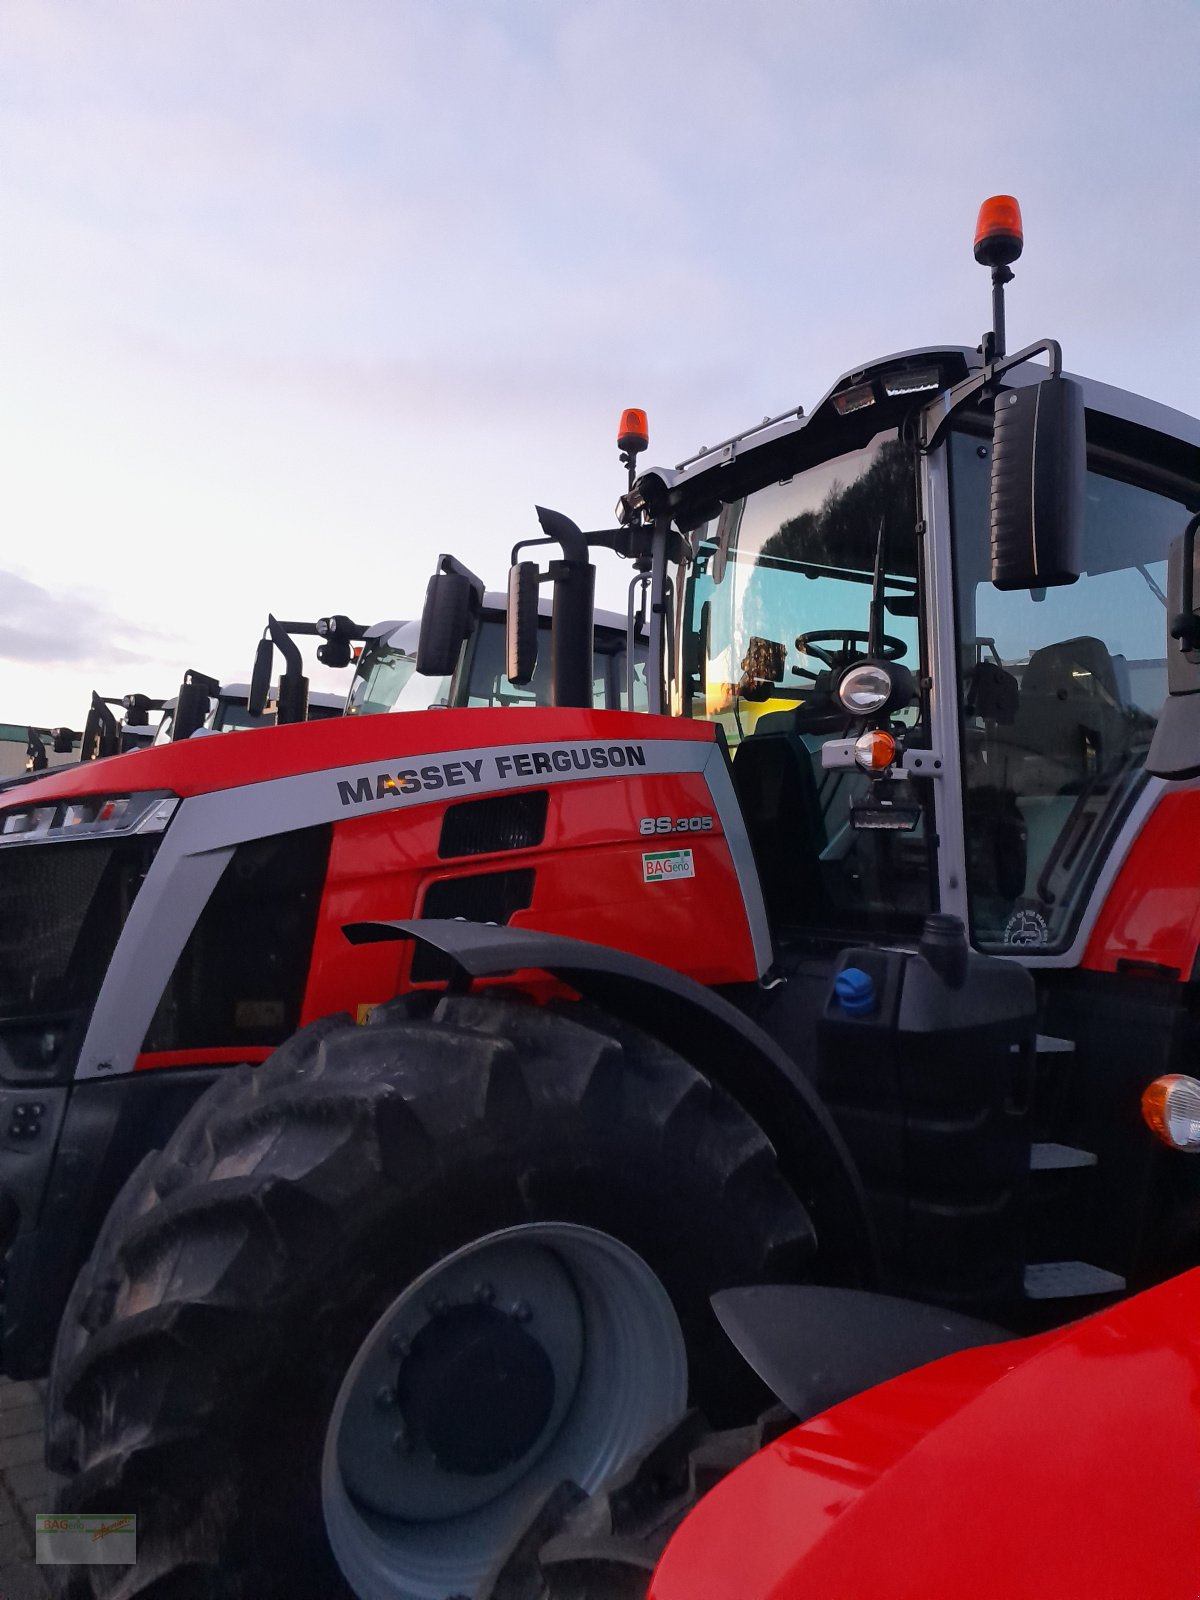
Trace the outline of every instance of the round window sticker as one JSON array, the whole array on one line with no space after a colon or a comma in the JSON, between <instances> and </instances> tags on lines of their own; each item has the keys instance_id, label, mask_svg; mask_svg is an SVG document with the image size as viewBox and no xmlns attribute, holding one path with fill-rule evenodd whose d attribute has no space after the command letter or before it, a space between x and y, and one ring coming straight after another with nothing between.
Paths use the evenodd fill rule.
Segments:
<instances>
[{"instance_id":1,"label":"round window sticker","mask_svg":"<svg viewBox=\"0 0 1200 1600\"><path fill-rule=\"evenodd\" d=\"M1004 941L1007 945L1024 948L1041 947L1047 944L1049 935L1048 923L1040 911L1029 907L1016 909L1004 928Z\"/></svg>"}]
</instances>

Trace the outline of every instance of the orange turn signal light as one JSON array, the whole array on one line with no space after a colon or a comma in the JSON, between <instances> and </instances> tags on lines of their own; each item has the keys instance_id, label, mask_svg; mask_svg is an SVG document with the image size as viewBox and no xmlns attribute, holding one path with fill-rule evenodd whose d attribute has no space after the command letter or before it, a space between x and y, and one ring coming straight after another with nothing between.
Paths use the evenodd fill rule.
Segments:
<instances>
[{"instance_id":1,"label":"orange turn signal light","mask_svg":"<svg viewBox=\"0 0 1200 1600\"><path fill-rule=\"evenodd\" d=\"M1200 1150L1200 1081L1185 1074L1167 1074L1152 1081L1143 1093L1141 1104L1143 1118L1147 1125L1162 1142L1175 1149L1193 1151Z\"/></svg>"},{"instance_id":2,"label":"orange turn signal light","mask_svg":"<svg viewBox=\"0 0 1200 1600\"><path fill-rule=\"evenodd\" d=\"M627 408L622 413L617 438L618 450L639 453L647 448L649 440L648 435L648 421L646 411L636 408Z\"/></svg>"},{"instance_id":3,"label":"orange turn signal light","mask_svg":"<svg viewBox=\"0 0 1200 1600\"><path fill-rule=\"evenodd\" d=\"M1020 256L1023 246L1023 227L1019 204L1014 196L998 195L985 200L979 211L974 242L974 253L976 261L990 267L1010 264Z\"/></svg>"},{"instance_id":4,"label":"orange turn signal light","mask_svg":"<svg viewBox=\"0 0 1200 1600\"><path fill-rule=\"evenodd\" d=\"M896 739L889 733L883 730L874 730L863 734L855 741L854 754L856 763L868 772L880 773L891 767L896 759L897 747Z\"/></svg>"}]
</instances>

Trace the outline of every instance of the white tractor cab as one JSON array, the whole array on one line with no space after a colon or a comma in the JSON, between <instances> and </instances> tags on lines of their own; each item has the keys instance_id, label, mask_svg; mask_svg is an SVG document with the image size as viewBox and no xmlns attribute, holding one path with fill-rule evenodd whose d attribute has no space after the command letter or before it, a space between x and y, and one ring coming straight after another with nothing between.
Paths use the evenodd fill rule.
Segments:
<instances>
[{"instance_id":1,"label":"white tractor cab","mask_svg":"<svg viewBox=\"0 0 1200 1600\"><path fill-rule=\"evenodd\" d=\"M277 689L272 685L263 712L254 715L249 708L251 685L243 682L220 683L216 680L188 669L182 690L193 690L193 694L173 697L164 703L162 717L153 737L153 744L160 745L188 737L197 732L225 732L272 726L277 722ZM308 697L307 720L317 720L342 714L343 701L340 696L324 693L313 693ZM182 719L178 713L182 698L187 714Z\"/></svg>"},{"instance_id":2,"label":"white tractor cab","mask_svg":"<svg viewBox=\"0 0 1200 1600\"><path fill-rule=\"evenodd\" d=\"M477 614L453 661L445 658L430 665L449 670L423 672L417 661L425 620L383 621L367 630L345 706L347 716L448 707L518 707L551 704L552 674L548 664L535 669L527 682L517 683L508 678L505 641L507 600L500 592L483 592ZM645 662L647 645L643 634L637 637L630 685L627 618L599 609L594 614L592 701L597 708L619 709L632 708L646 710ZM553 603L546 598L538 603L538 637L549 640ZM454 656L452 637L448 655Z\"/></svg>"}]
</instances>

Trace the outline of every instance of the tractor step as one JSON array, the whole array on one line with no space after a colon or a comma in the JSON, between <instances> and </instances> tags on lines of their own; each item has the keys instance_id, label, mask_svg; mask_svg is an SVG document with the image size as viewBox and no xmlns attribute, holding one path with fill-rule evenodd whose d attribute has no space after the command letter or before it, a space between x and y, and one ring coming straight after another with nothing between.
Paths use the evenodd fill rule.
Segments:
<instances>
[{"instance_id":1,"label":"tractor step","mask_svg":"<svg viewBox=\"0 0 1200 1600\"><path fill-rule=\"evenodd\" d=\"M1076 1049L1076 1044L1074 1040L1049 1035L1037 1034L1035 1048L1038 1056L1059 1053L1074 1053Z\"/></svg>"},{"instance_id":2,"label":"tractor step","mask_svg":"<svg viewBox=\"0 0 1200 1600\"><path fill-rule=\"evenodd\" d=\"M1030 1152L1030 1171L1041 1171L1093 1167L1097 1165L1098 1158L1094 1152L1054 1142L1039 1142L1032 1144Z\"/></svg>"},{"instance_id":3,"label":"tractor step","mask_svg":"<svg viewBox=\"0 0 1200 1600\"><path fill-rule=\"evenodd\" d=\"M1127 1281L1120 1275L1081 1261L1058 1261L1029 1264L1024 1269L1024 1289L1026 1298L1034 1300L1053 1300L1119 1293L1125 1289Z\"/></svg>"}]
</instances>

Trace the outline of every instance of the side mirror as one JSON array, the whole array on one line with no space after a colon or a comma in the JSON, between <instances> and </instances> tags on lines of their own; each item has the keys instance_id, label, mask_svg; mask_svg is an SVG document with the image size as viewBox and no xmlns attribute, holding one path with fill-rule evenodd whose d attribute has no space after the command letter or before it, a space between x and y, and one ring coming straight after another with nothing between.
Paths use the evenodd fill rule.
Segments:
<instances>
[{"instance_id":1,"label":"side mirror","mask_svg":"<svg viewBox=\"0 0 1200 1600\"><path fill-rule=\"evenodd\" d=\"M991 485L991 580L1002 591L1062 586L1076 581L1081 571L1086 462L1083 392L1079 384L1057 375L1030 386L1002 392L995 401Z\"/></svg>"},{"instance_id":2,"label":"side mirror","mask_svg":"<svg viewBox=\"0 0 1200 1600\"><path fill-rule=\"evenodd\" d=\"M248 713L255 718L264 714L270 690L274 648L271 638L264 635L257 644L248 694Z\"/></svg>"},{"instance_id":3,"label":"side mirror","mask_svg":"<svg viewBox=\"0 0 1200 1600\"><path fill-rule=\"evenodd\" d=\"M98 693L93 692L89 709L83 732L80 756L81 761L106 758L120 752L121 745L119 728L113 713Z\"/></svg>"},{"instance_id":4,"label":"side mirror","mask_svg":"<svg viewBox=\"0 0 1200 1600\"><path fill-rule=\"evenodd\" d=\"M416 670L419 674L436 677L449 677L455 672L463 644L473 630L481 608L484 590L482 581L451 556L440 555L436 569L427 586L422 612L416 659Z\"/></svg>"},{"instance_id":5,"label":"side mirror","mask_svg":"<svg viewBox=\"0 0 1200 1600\"><path fill-rule=\"evenodd\" d=\"M1190 520L1182 537L1172 543L1169 551L1167 601L1167 639L1168 695L1159 718L1146 763L1147 770L1158 777L1178 779L1200 776L1200 613L1195 609L1200 599L1200 575L1197 571L1196 535L1200 527L1200 513Z\"/></svg>"},{"instance_id":6,"label":"side mirror","mask_svg":"<svg viewBox=\"0 0 1200 1600\"><path fill-rule=\"evenodd\" d=\"M206 723L210 708L210 701L216 698L220 689L218 680L190 668L185 674L178 696L171 736L173 743L189 738Z\"/></svg>"},{"instance_id":7,"label":"side mirror","mask_svg":"<svg viewBox=\"0 0 1200 1600\"><path fill-rule=\"evenodd\" d=\"M519 562L510 567L506 621L506 677L515 686L521 687L530 684L536 670L539 636L539 613L538 606L540 571L536 562Z\"/></svg>"}]
</instances>

